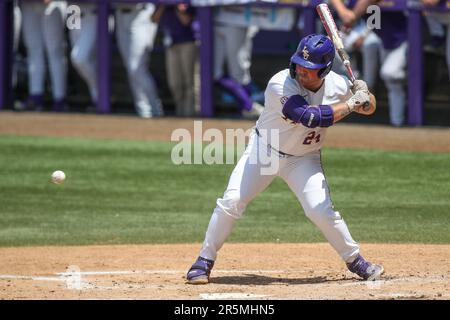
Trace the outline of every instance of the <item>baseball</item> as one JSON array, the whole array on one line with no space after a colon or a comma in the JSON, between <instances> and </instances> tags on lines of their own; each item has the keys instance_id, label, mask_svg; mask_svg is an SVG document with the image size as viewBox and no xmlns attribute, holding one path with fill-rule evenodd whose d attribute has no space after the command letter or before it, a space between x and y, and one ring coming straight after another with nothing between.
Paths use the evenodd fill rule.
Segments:
<instances>
[{"instance_id":1,"label":"baseball","mask_svg":"<svg viewBox=\"0 0 450 320\"><path fill-rule=\"evenodd\" d=\"M60 170L56 170L58 171L54 171L51 176L51 179L54 184L59 184L63 183L66 177L64 172Z\"/></svg>"}]
</instances>

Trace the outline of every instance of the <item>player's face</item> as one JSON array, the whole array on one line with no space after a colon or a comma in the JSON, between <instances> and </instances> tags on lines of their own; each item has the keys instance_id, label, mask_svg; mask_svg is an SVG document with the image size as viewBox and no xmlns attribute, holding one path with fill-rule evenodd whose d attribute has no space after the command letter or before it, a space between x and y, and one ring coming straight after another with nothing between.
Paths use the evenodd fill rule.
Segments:
<instances>
[{"instance_id":1,"label":"player's face","mask_svg":"<svg viewBox=\"0 0 450 320\"><path fill-rule=\"evenodd\" d=\"M318 73L320 69L308 69L303 67L297 64L296 69L297 79L303 87L309 90L314 91L320 88L321 85L323 80L319 78Z\"/></svg>"}]
</instances>

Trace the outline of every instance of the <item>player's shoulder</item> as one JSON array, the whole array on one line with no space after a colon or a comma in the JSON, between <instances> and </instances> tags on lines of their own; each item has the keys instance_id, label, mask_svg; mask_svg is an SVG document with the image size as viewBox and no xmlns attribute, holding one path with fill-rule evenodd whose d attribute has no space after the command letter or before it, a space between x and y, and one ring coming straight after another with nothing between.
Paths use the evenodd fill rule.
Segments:
<instances>
[{"instance_id":1,"label":"player's shoulder","mask_svg":"<svg viewBox=\"0 0 450 320\"><path fill-rule=\"evenodd\" d=\"M284 93L287 89L289 91L297 89L296 88L296 81L290 77L289 70L290 69L284 69L272 76L268 83L267 90L271 91L275 91L280 93Z\"/></svg>"},{"instance_id":2,"label":"player's shoulder","mask_svg":"<svg viewBox=\"0 0 450 320\"><path fill-rule=\"evenodd\" d=\"M269 83L278 83L283 84L288 77L289 79L289 69L285 69L283 70L282 70L273 75L271 79L270 78Z\"/></svg>"},{"instance_id":3,"label":"player's shoulder","mask_svg":"<svg viewBox=\"0 0 450 320\"><path fill-rule=\"evenodd\" d=\"M349 79L344 76L338 74L333 71L330 71L326 78L327 83L326 84L327 91L332 94L345 95L347 94L350 89L351 85Z\"/></svg>"}]
</instances>

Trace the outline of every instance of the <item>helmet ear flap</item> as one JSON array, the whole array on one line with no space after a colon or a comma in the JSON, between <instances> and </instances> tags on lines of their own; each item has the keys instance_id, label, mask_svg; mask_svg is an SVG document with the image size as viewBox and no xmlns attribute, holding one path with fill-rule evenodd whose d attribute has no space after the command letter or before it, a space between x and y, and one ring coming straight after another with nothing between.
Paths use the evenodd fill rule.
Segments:
<instances>
[{"instance_id":1,"label":"helmet ear flap","mask_svg":"<svg viewBox=\"0 0 450 320\"><path fill-rule=\"evenodd\" d=\"M295 72L296 66L296 64L291 62L289 66L289 70L291 78L295 79L296 75L296 70Z\"/></svg>"},{"instance_id":2,"label":"helmet ear flap","mask_svg":"<svg viewBox=\"0 0 450 320\"><path fill-rule=\"evenodd\" d=\"M325 78L325 77L331 70L333 64L332 61L331 62L330 61L326 67L321 69L318 73L318 77L322 79Z\"/></svg>"}]
</instances>

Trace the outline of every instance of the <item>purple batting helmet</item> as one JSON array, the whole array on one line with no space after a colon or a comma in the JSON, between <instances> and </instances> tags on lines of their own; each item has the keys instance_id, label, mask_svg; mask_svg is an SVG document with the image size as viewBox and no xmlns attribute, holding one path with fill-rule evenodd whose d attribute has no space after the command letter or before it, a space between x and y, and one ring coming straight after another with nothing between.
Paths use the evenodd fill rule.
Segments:
<instances>
[{"instance_id":1,"label":"purple batting helmet","mask_svg":"<svg viewBox=\"0 0 450 320\"><path fill-rule=\"evenodd\" d=\"M326 36L318 34L311 34L301 39L296 51L291 58L289 68L291 77L295 79L295 69L297 64L308 69L320 69L318 76L323 79L328 74L332 67L335 54L335 49L331 40Z\"/></svg>"}]
</instances>

